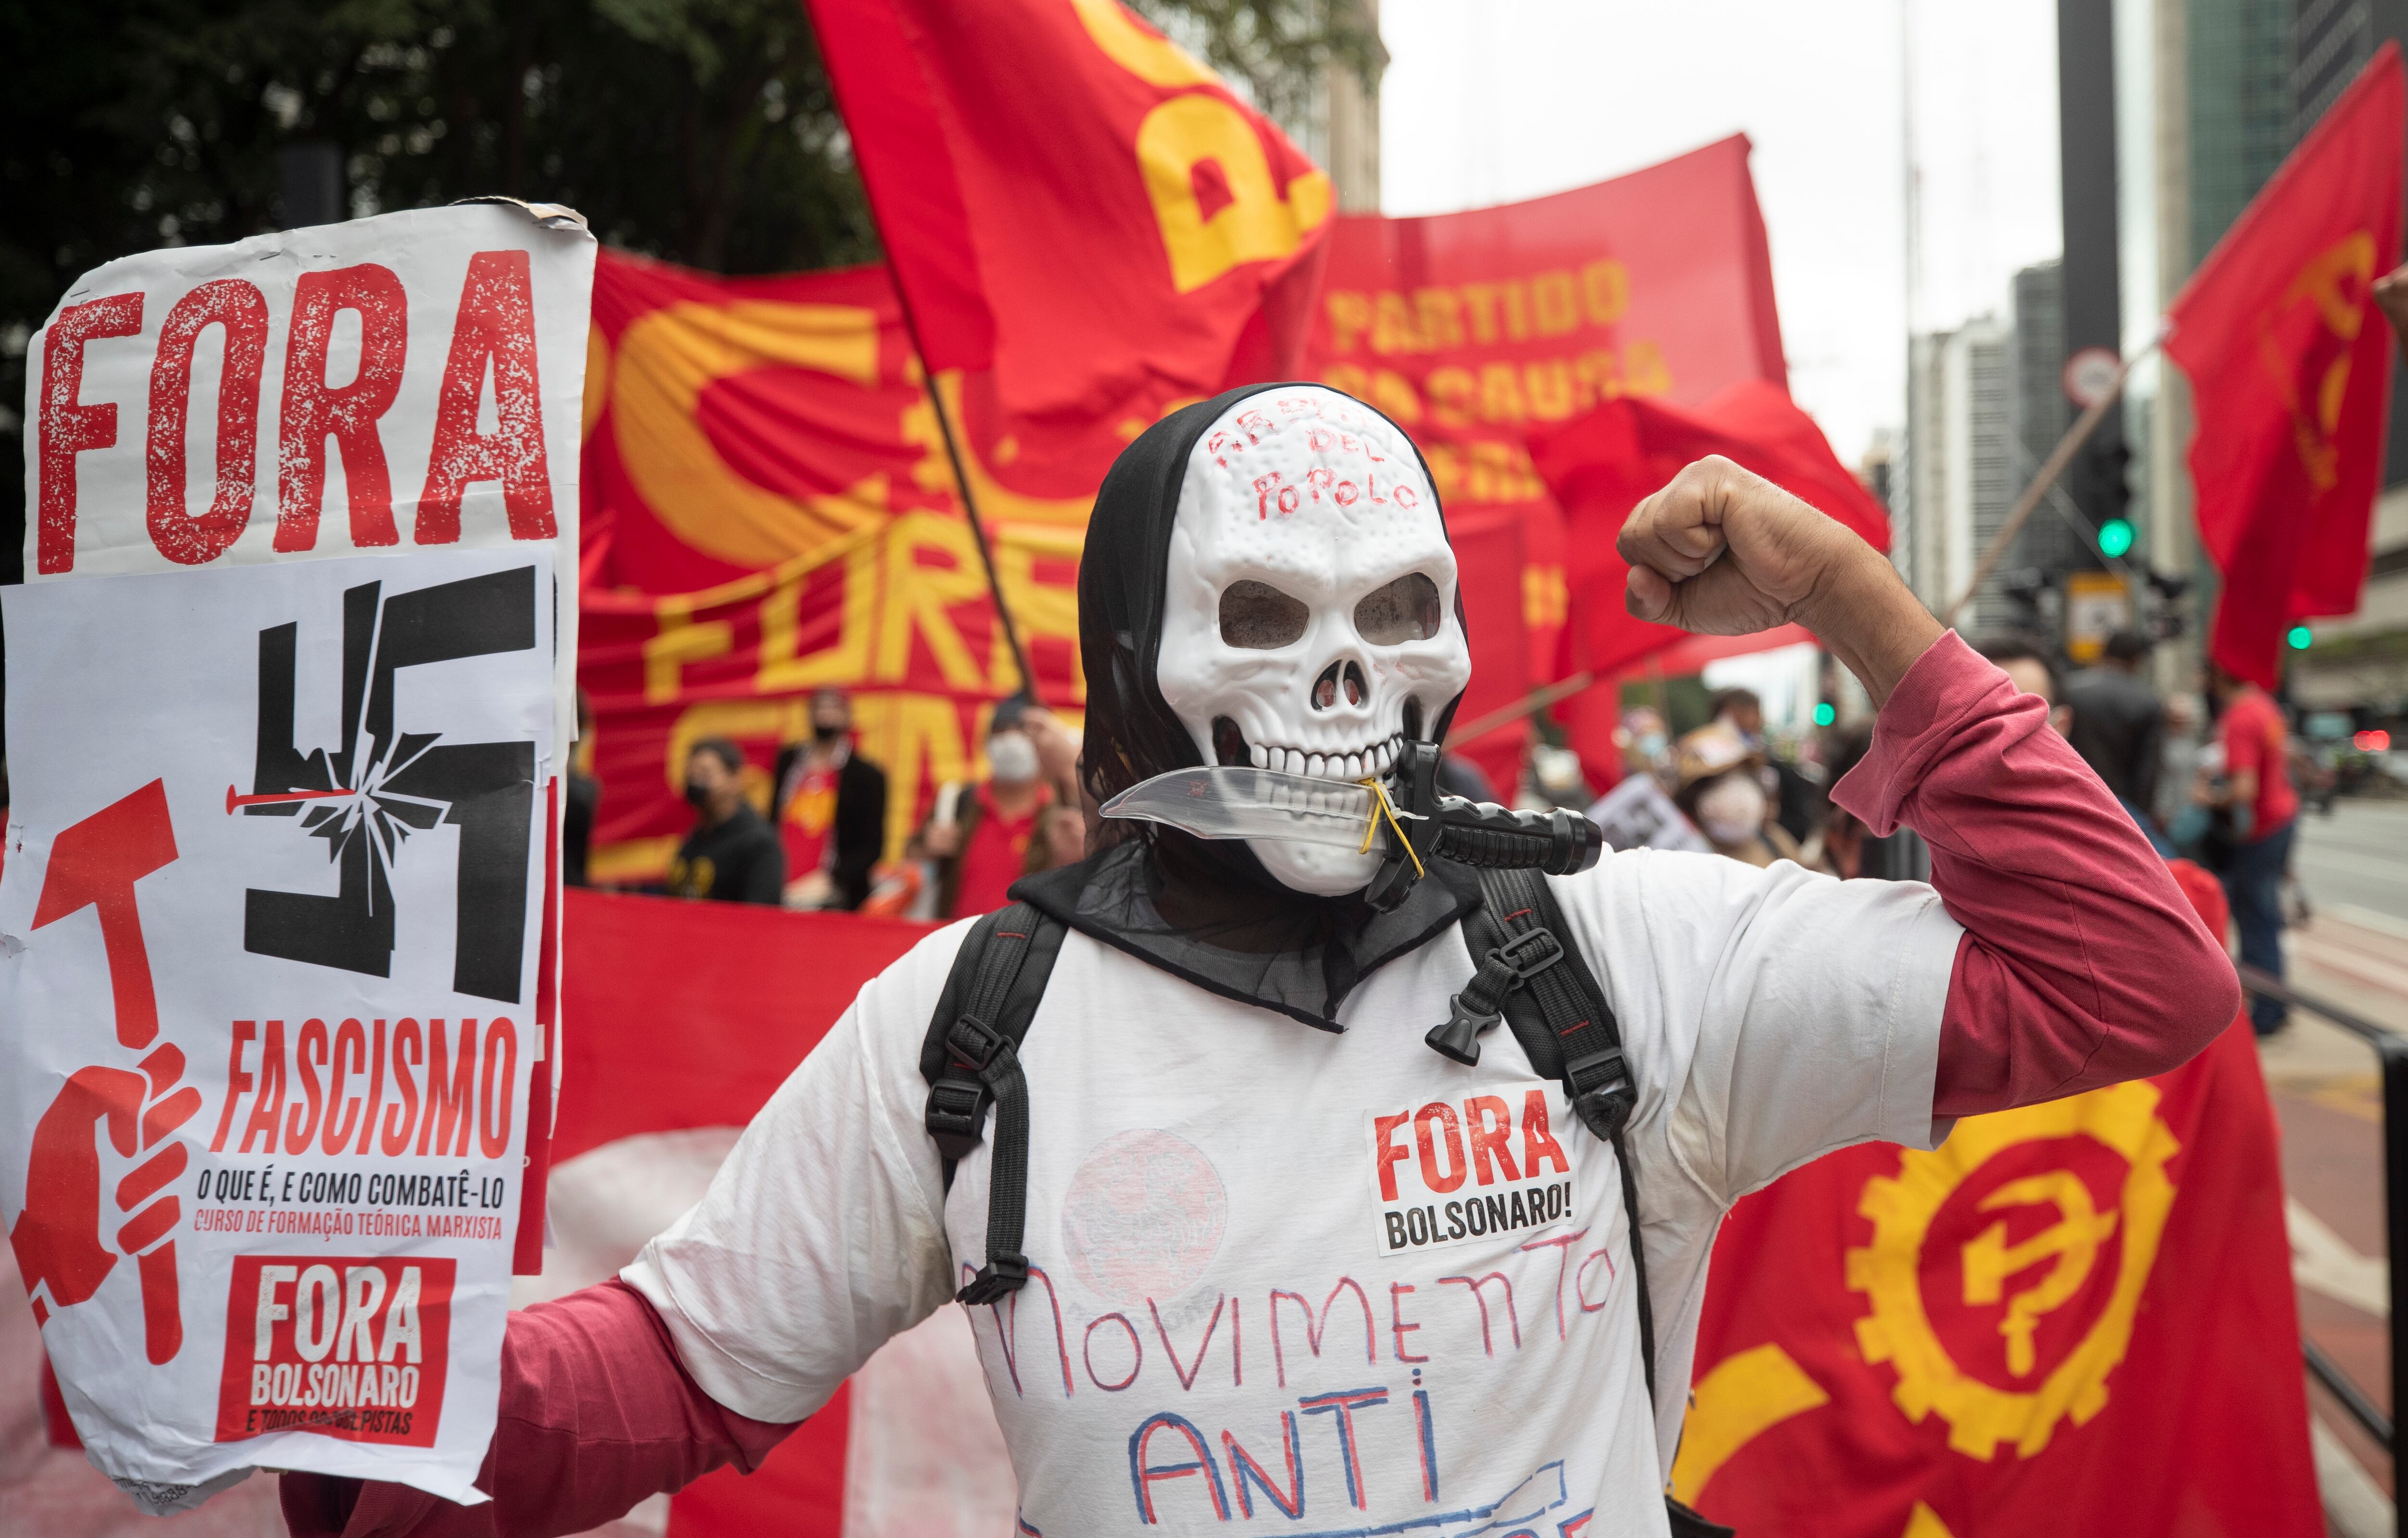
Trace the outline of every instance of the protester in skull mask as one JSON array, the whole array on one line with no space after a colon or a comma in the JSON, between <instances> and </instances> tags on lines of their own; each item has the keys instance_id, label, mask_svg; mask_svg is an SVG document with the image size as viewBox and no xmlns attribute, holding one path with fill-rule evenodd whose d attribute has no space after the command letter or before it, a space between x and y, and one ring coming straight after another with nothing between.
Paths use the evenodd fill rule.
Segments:
<instances>
[{"instance_id":1,"label":"protester in skull mask","mask_svg":"<svg viewBox=\"0 0 2408 1538\"><path fill-rule=\"evenodd\" d=\"M1770 819L1771 804L1764 784L1765 769L1760 747L1752 745L1725 720L1720 720L1684 735L1676 745L1674 803L1713 847L1716 854L1761 868L1778 859L1798 859L1799 846L1784 828Z\"/></svg>"},{"instance_id":2,"label":"protester in skull mask","mask_svg":"<svg viewBox=\"0 0 2408 1538\"><path fill-rule=\"evenodd\" d=\"M776 836L747 798L743 777L746 761L740 747L724 738L707 738L695 743L688 756L684 786L685 798L696 809L696 824L671 861L667 885L672 896L774 905L781 900L784 873L783 856Z\"/></svg>"},{"instance_id":3,"label":"protester in skull mask","mask_svg":"<svg viewBox=\"0 0 2408 1538\"><path fill-rule=\"evenodd\" d=\"M1477 974L1462 921L1481 914L1483 879L1441 857L1384 908L1365 899L1384 851L1264 838L1220 841L1115 820L1082 862L1024 879L1015 896L1066 930L1020 1055L976 1032L934 1039L969 1043L1040 1130L1005 1175L992 1141L965 1146L950 1175L922 1121L929 1028L970 925L938 931L872 983L748 1129L704 1199L613 1282L513 1314L502 1350L500 1423L474 1513L394 1486L287 1474L284 1509L295 1533L528 1535L580 1531L724 1462L751 1468L885 1341L939 1308L987 1249L994 1198L1025 1217L1025 1307L974 1314L984 1374L1019 1477L1019 1527L1065 1538L1141 1525L1204 1533L1247 1515L1402 1531L1444 1508L1545 1514L1549 1531L1660 1535L1713 1234L1736 1198L1831 1147L1879 1138L1929 1148L1955 1117L2047 1100L2177 1065L2233 1018L2240 994L2228 961L2128 818L2024 696L1928 616L1881 556L1836 522L1724 460L1707 459L1640 506L1620 539L1637 617L1724 635L1799 622L1858 676L1880 713L1873 750L1834 794L1880 833L1912 819L1932 838L1936 883L1850 882L1685 854L1635 849L1543 887L1562 914L1561 944L1609 993L1637 1095L1617 1158L1507 1030L1469 1065L1422 1044ZM1429 477L1404 433L1364 405L1311 384L1239 390L1170 414L1125 450L1098 493L1079 572L1081 649L1088 677L1084 788L1099 801L1159 775L1221 763L1345 782L1377 776L1442 738L1470 674L1453 557ZM1473 1170L1519 1212L1436 1250L1374 1242L1387 1193L1466 1207ZM1303 1344L1286 1298L1344 1316L1362 1293L1371 1378L1337 1329ZM1488 1272L1524 1295L1519 1348L1497 1349ZM1529 1219L1521 1182L1556 1190Z\"/></svg>"},{"instance_id":4,"label":"protester in skull mask","mask_svg":"<svg viewBox=\"0 0 2408 1538\"><path fill-rule=\"evenodd\" d=\"M858 909L870 891L872 870L883 845L887 788L885 773L854 752L849 697L842 689L828 687L815 692L810 702L810 740L790 744L780 753L776 771L776 819L788 878L784 899L789 907Z\"/></svg>"}]
</instances>

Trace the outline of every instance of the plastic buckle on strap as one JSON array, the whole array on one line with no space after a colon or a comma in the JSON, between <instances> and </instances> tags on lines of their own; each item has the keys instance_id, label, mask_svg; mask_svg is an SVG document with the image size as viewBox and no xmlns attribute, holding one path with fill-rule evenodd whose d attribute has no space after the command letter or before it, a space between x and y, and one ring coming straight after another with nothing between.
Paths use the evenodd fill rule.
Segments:
<instances>
[{"instance_id":1,"label":"plastic buckle on strap","mask_svg":"<svg viewBox=\"0 0 2408 1538\"><path fill-rule=\"evenodd\" d=\"M969 1306L996 1303L1024 1286L1028 1276L1028 1262L1025 1256L1017 1252L1003 1252L991 1257L989 1262L956 1295L956 1301Z\"/></svg>"},{"instance_id":2,"label":"plastic buckle on strap","mask_svg":"<svg viewBox=\"0 0 2408 1538\"><path fill-rule=\"evenodd\" d=\"M1568 1061L1564 1071L1573 1112L1597 1137L1609 1141L1622 1130L1635 1108L1637 1092L1621 1050L1617 1045Z\"/></svg>"},{"instance_id":3,"label":"plastic buckle on strap","mask_svg":"<svg viewBox=\"0 0 2408 1538\"><path fill-rule=\"evenodd\" d=\"M958 1018L947 1035L946 1043L961 1065L983 1077L997 1058L1011 1053L1012 1044L1009 1037L973 1015L966 1013Z\"/></svg>"},{"instance_id":4,"label":"plastic buckle on strap","mask_svg":"<svg viewBox=\"0 0 2408 1538\"><path fill-rule=\"evenodd\" d=\"M989 1096L982 1085L955 1079L940 1079L931 1085L924 1112L924 1125L945 1158L959 1161L981 1142L984 1114Z\"/></svg>"},{"instance_id":5,"label":"plastic buckle on strap","mask_svg":"<svg viewBox=\"0 0 2408 1538\"><path fill-rule=\"evenodd\" d=\"M1540 927L1523 931L1489 952L1487 956L1510 970L1516 984L1525 983L1561 961L1565 954L1561 944L1550 929Z\"/></svg>"}]
</instances>

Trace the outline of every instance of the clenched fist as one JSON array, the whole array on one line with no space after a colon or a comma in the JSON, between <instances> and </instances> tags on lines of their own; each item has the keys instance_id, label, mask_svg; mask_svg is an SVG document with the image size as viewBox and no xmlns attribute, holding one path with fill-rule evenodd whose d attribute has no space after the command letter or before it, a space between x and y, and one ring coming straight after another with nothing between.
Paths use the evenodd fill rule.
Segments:
<instances>
[{"instance_id":1,"label":"clenched fist","mask_svg":"<svg viewBox=\"0 0 2408 1538\"><path fill-rule=\"evenodd\" d=\"M1706 634L1744 635L1793 622L1803 625L1858 675L1877 705L1942 630L1881 554L1851 530L1786 491L1720 456L1710 456L1691 464L1633 510L1618 539L1618 551L1629 563L1626 607L1637 618Z\"/></svg>"}]
</instances>

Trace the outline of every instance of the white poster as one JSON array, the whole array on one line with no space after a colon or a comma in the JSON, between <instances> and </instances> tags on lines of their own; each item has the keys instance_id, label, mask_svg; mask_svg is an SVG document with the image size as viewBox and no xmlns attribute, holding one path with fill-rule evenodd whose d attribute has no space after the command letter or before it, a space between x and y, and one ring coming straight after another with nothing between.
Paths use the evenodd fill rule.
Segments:
<instances>
[{"instance_id":1,"label":"white poster","mask_svg":"<svg viewBox=\"0 0 2408 1538\"><path fill-rule=\"evenodd\" d=\"M391 1479L466 1501L491 1435L526 1139L554 757L554 597L549 550L500 547L29 584L0 595L10 670L7 712L13 792L0 885L0 1208L77 1427L95 1463L157 1507L230 1472L264 1465Z\"/></svg>"}]
</instances>

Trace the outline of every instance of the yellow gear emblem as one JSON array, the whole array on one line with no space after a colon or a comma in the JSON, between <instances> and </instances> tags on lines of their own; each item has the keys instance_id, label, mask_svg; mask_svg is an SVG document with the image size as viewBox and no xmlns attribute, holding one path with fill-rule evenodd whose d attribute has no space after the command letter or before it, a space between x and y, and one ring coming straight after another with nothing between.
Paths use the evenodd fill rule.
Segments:
<instances>
[{"instance_id":1,"label":"yellow gear emblem","mask_svg":"<svg viewBox=\"0 0 2408 1538\"><path fill-rule=\"evenodd\" d=\"M1868 1363L1890 1362L1899 1374L1893 1401L1916 1424L1936 1409L1948 1423L1951 1449L1987 1461L2010 1440L2026 1459L2044 1449L2063 1416L2086 1425L2108 1402L2107 1378L2127 1354L2138 1307L2176 1193L2166 1166L2180 1145L2156 1112L2161 1096L2152 1084L2134 1082L2042 1105L1965 1119L1938 1151L1902 1153L1899 1175L1868 1180L1856 1209L1875 1226L1871 1244L1845 1252L1845 1286L1870 1301L1872 1315L1856 1322L1858 1345ZM2088 1330L2030 1392L2000 1388L1963 1370L1950 1355L1926 1308L1921 1259L1931 1224L1951 1194L1992 1157L2020 1143L2085 1135L2121 1156L2128 1167L2114 1210L2098 1212L2087 1186L2071 1170L2057 1170L2003 1184L1978 1203L1981 1212L2045 1204L2057 1210L2059 1222L2011 1246L2003 1217L1960 1247L1964 1301L1967 1306L2007 1304L2000 1324L2010 1376L2023 1379L2040 1370L2035 1336L2041 1316L2078 1296L2107 1243L2120 1235L2119 1269L2108 1301ZM2047 1260L2051 1268L2027 1289L2008 1295L2007 1280Z\"/></svg>"}]
</instances>

